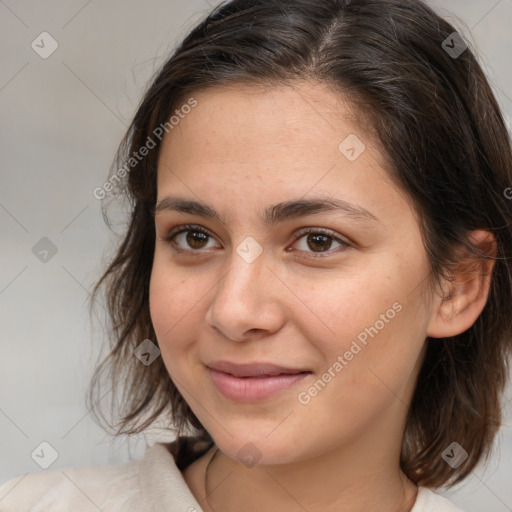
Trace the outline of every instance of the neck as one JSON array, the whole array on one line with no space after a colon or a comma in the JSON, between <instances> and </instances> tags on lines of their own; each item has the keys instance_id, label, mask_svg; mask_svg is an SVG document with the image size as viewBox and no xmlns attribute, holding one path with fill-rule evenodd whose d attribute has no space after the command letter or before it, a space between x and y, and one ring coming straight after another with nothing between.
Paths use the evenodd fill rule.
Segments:
<instances>
[{"instance_id":1,"label":"neck","mask_svg":"<svg viewBox=\"0 0 512 512\"><path fill-rule=\"evenodd\" d=\"M228 457L219 450L212 459L217 447L213 447L207 454L210 464L207 473L205 464L205 473L207 500L201 500L205 512L233 512L237 511L254 512L264 510L275 512L295 510L313 512L410 512L416 499L417 487L400 471L398 461L389 455L396 452L396 447L388 445L384 451L381 445L375 446L358 442L341 447L311 459L282 465L258 465L250 467Z\"/></svg>"}]
</instances>

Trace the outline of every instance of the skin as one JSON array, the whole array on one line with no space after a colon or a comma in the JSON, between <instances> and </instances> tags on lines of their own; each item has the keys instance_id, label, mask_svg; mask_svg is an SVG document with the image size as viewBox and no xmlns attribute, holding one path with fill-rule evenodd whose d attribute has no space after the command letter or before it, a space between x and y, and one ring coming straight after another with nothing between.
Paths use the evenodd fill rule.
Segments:
<instances>
[{"instance_id":1,"label":"skin","mask_svg":"<svg viewBox=\"0 0 512 512\"><path fill-rule=\"evenodd\" d=\"M443 291L453 293L453 300L443 302L430 286L428 261L416 217L407 196L389 179L385 158L371 134L355 121L358 114L344 97L321 84L302 82L290 86L214 88L193 94L199 104L164 138L159 158L157 204L169 195L209 203L222 217L224 222L189 213L161 210L154 216L157 237L150 287L150 311L164 363L177 388L215 441L218 452L208 472L208 504L205 500L205 470L213 449L186 468L182 474L204 511L240 511L411 511L418 488L399 470L399 457L407 412L424 355L426 336L439 337L461 333L472 325L485 305L492 262L469 267ZM205 364L219 358L237 363L263 361L312 371L301 383L255 404L235 402L222 396L212 382ZM258 215L268 206L282 201L321 196L341 199L370 211L378 220L354 218L341 211L323 212L285 220L270 228ZM298 394L309 389L350 347L357 335L374 324L397 302L402 308L307 404L299 403ZM184 233L166 241L171 230L184 224L200 225L211 235L191 248ZM329 238L322 253L306 233L295 239L300 228L327 228L348 246ZM367 147L355 161L348 160L337 147L350 134L355 134ZM235 250L250 235L264 251L249 264ZM237 454L248 443L254 444L259 463L249 468ZM475 242L492 243L487 232L473 232Z\"/></svg>"}]
</instances>

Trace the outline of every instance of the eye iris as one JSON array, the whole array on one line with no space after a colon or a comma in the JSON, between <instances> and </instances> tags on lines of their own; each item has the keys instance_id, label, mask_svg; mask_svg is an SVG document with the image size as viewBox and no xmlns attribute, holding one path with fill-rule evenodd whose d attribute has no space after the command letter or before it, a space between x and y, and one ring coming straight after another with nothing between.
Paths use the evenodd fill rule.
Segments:
<instances>
[{"instance_id":1,"label":"eye iris","mask_svg":"<svg viewBox=\"0 0 512 512\"><path fill-rule=\"evenodd\" d=\"M186 236L186 240L190 247L197 248L201 248L203 247L203 243L207 242L208 237L209 236L204 233L197 231L188 231Z\"/></svg>"},{"instance_id":2,"label":"eye iris","mask_svg":"<svg viewBox=\"0 0 512 512\"><path fill-rule=\"evenodd\" d=\"M331 238L325 235L319 234L310 234L307 238L308 247L316 252L323 252L327 250L331 247L332 243ZM326 244L328 241L328 245L322 247L322 244ZM313 246L309 243L311 242L314 244ZM321 250L314 250L319 249Z\"/></svg>"},{"instance_id":3,"label":"eye iris","mask_svg":"<svg viewBox=\"0 0 512 512\"><path fill-rule=\"evenodd\" d=\"M332 238L328 235L318 234L309 234L306 239L309 248L316 252L323 252L329 250L332 245ZM203 248L208 241L209 235L200 231L189 230L186 234L186 241L190 247L197 249Z\"/></svg>"}]
</instances>

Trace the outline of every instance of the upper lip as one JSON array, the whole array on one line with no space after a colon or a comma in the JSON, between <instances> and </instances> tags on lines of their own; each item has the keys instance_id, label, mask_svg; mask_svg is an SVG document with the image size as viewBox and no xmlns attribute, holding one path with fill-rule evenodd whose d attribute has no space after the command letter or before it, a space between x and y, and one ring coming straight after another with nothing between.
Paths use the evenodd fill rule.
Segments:
<instances>
[{"instance_id":1,"label":"upper lip","mask_svg":"<svg viewBox=\"0 0 512 512\"><path fill-rule=\"evenodd\" d=\"M210 368L225 373L230 374L236 377L250 377L267 375L296 374L306 372L309 370L288 368L270 363L259 362L251 363L237 364L227 361L214 361L206 365Z\"/></svg>"}]
</instances>

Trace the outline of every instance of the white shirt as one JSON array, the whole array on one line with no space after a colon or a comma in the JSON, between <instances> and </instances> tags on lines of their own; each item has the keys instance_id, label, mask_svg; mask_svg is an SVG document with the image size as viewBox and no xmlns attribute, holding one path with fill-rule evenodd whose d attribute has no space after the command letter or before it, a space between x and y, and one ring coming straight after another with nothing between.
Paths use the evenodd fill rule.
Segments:
<instances>
[{"instance_id":1,"label":"white shirt","mask_svg":"<svg viewBox=\"0 0 512 512\"><path fill-rule=\"evenodd\" d=\"M158 443L147 448L144 457L127 463L107 466L78 466L29 474L13 478L0 487L0 512L187 512L203 512L188 487L169 448L172 443ZM463 512L446 499L426 488L419 487L416 502L411 512Z\"/></svg>"}]
</instances>

